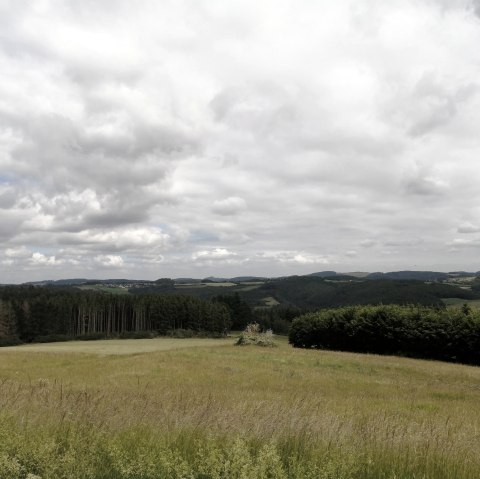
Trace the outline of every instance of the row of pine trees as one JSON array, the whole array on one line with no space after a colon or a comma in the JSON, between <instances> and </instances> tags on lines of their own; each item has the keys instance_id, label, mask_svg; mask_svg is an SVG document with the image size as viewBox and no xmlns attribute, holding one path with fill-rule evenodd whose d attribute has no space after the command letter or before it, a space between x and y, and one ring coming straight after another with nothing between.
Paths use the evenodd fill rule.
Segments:
<instances>
[{"instance_id":1,"label":"row of pine trees","mask_svg":"<svg viewBox=\"0 0 480 479\"><path fill-rule=\"evenodd\" d=\"M0 289L0 341L6 342L17 340L27 343L49 335L66 335L70 337L79 337L87 335L103 334L108 337L131 332L150 331L163 335L176 330L188 330L210 334L220 334L229 330L231 322L229 310L223 303L204 300L190 296L149 294L140 296L116 295L85 291L57 290L53 288L25 287L6 287Z\"/></svg>"}]
</instances>

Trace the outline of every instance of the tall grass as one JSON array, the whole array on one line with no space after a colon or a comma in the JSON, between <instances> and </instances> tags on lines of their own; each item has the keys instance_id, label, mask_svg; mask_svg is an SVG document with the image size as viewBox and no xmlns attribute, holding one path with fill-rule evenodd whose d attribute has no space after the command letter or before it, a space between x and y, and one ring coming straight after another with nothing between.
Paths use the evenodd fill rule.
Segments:
<instances>
[{"instance_id":1,"label":"tall grass","mask_svg":"<svg viewBox=\"0 0 480 479\"><path fill-rule=\"evenodd\" d=\"M466 366L388 357L293 349L283 343L278 349L224 346L105 357L64 353L0 352L0 479L125 478L217 478L432 479L474 479L480 470L480 444L478 410L480 369Z\"/></svg>"}]
</instances>

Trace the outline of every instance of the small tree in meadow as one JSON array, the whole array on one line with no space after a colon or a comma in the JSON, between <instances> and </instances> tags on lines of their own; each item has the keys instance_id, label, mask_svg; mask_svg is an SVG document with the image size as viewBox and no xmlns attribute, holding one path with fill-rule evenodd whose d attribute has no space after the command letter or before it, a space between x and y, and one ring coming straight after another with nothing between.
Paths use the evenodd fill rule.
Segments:
<instances>
[{"instance_id":1,"label":"small tree in meadow","mask_svg":"<svg viewBox=\"0 0 480 479\"><path fill-rule=\"evenodd\" d=\"M254 345L266 347L273 347L277 346L274 340L274 336L272 330L270 329L262 333L259 323L250 323L241 334L237 340L236 345Z\"/></svg>"}]
</instances>

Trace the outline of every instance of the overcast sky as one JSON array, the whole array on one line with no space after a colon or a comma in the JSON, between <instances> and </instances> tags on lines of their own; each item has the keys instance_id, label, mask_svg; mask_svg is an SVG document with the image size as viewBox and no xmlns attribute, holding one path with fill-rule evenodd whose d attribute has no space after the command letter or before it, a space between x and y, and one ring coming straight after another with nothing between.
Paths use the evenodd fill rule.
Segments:
<instances>
[{"instance_id":1,"label":"overcast sky","mask_svg":"<svg viewBox=\"0 0 480 479\"><path fill-rule=\"evenodd\" d=\"M251 0L136 0L0 0L0 283L73 277L106 278L141 278L303 274L322 270L351 271L388 271L401 269L480 270L480 0Z\"/></svg>"}]
</instances>

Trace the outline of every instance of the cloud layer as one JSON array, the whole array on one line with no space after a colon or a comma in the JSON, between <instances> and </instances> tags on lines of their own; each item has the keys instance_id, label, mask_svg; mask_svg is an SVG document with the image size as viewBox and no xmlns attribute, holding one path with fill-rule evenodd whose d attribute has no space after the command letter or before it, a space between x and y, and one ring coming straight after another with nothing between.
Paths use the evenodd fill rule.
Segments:
<instances>
[{"instance_id":1,"label":"cloud layer","mask_svg":"<svg viewBox=\"0 0 480 479\"><path fill-rule=\"evenodd\" d=\"M463 0L294 2L290 0L243 1L129 2L124 1L4 0L0 8L0 283L77 276L153 278L175 276L302 274L318 270L479 269L480 231L480 51L479 1Z\"/></svg>"}]
</instances>

